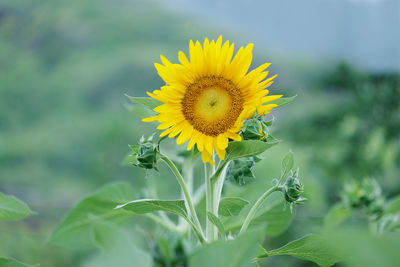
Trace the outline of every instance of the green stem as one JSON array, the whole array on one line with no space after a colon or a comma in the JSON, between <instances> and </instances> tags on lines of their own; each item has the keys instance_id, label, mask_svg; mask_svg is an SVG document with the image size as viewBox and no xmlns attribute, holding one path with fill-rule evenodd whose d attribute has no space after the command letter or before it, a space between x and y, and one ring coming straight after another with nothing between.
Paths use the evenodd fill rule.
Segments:
<instances>
[{"instance_id":1,"label":"green stem","mask_svg":"<svg viewBox=\"0 0 400 267\"><path fill-rule=\"evenodd\" d=\"M254 217L258 209L265 199L272 193L279 190L279 189L278 185L275 185L268 190L262 195L259 198L252 207L249 212L240 230L239 234L246 231L250 223Z\"/></svg>"},{"instance_id":2,"label":"green stem","mask_svg":"<svg viewBox=\"0 0 400 267\"><path fill-rule=\"evenodd\" d=\"M176 166L168 157L160 153L161 158L169 167L176 177L179 184L184 194L186 203L189 209L190 216L191 216L194 222L195 229L194 229L199 235L201 241L204 241L205 239L202 229L201 225L198 218L192 201L191 196L183 178Z\"/></svg>"},{"instance_id":3,"label":"green stem","mask_svg":"<svg viewBox=\"0 0 400 267\"><path fill-rule=\"evenodd\" d=\"M208 163L204 163L205 175L206 195L206 215L209 212L213 213L214 199L213 200L214 196L213 190L214 191L213 185L211 182L211 178L213 171L213 166ZM207 240L208 242L212 242L215 238L215 233L217 230L216 228L211 221L210 221L207 216L206 221L206 234Z\"/></svg>"},{"instance_id":4,"label":"green stem","mask_svg":"<svg viewBox=\"0 0 400 267\"><path fill-rule=\"evenodd\" d=\"M182 176L185 178L185 182L189 193L192 197L192 200L195 207L196 203L196 202L193 195L193 157L191 154L191 156L186 158L183 163L182 166ZM178 226L183 228L187 228L188 224L186 224L186 221L181 217L179 217L179 221ZM184 198L185 196L182 190L182 197Z\"/></svg>"},{"instance_id":5,"label":"green stem","mask_svg":"<svg viewBox=\"0 0 400 267\"><path fill-rule=\"evenodd\" d=\"M226 175L226 167L225 169L226 164L221 164L223 165L222 170L218 175L220 176L215 180L211 180L212 185L214 189L214 202L213 211L214 215L218 215L219 204L221 199L222 190L224 182Z\"/></svg>"}]
</instances>

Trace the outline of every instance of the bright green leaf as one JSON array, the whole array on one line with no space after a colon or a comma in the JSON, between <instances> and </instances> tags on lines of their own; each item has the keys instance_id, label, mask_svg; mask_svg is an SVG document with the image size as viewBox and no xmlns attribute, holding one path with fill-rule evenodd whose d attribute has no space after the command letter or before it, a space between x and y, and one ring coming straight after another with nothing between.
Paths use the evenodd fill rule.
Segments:
<instances>
[{"instance_id":1,"label":"bright green leaf","mask_svg":"<svg viewBox=\"0 0 400 267\"><path fill-rule=\"evenodd\" d=\"M128 210L134 212L138 214L143 214L152 212L157 211L165 211L176 214L185 218L188 216L186 209L184 200L166 200L144 199L134 200L118 206L114 209L121 209Z\"/></svg>"},{"instance_id":2,"label":"bright green leaf","mask_svg":"<svg viewBox=\"0 0 400 267\"><path fill-rule=\"evenodd\" d=\"M26 204L13 196L9 196L2 193L0 193L0 220L19 220L34 214Z\"/></svg>"},{"instance_id":3,"label":"bright green leaf","mask_svg":"<svg viewBox=\"0 0 400 267\"><path fill-rule=\"evenodd\" d=\"M156 107L162 104L163 103L155 99L148 97L133 97L126 94L126 95L132 102L136 104L140 104L151 110L152 110Z\"/></svg>"},{"instance_id":4,"label":"bright green leaf","mask_svg":"<svg viewBox=\"0 0 400 267\"><path fill-rule=\"evenodd\" d=\"M0 267L28 267L31 266L20 262L13 259L0 257Z\"/></svg>"},{"instance_id":5,"label":"bright green leaf","mask_svg":"<svg viewBox=\"0 0 400 267\"><path fill-rule=\"evenodd\" d=\"M103 187L91 195L80 201L68 214L52 233L48 242L68 247L77 248L85 248L93 246L93 228L96 223L100 221L119 222L132 217L132 213L124 210L114 210L115 206L125 203L135 197L132 189L127 183L115 183Z\"/></svg>"},{"instance_id":6,"label":"bright green leaf","mask_svg":"<svg viewBox=\"0 0 400 267\"><path fill-rule=\"evenodd\" d=\"M224 226L218 217L213 214L210 212L208 212L207 215L208 215L208 219L218 228L219 232L223 235L225 234L225 230Z\"/></svg>"},{"instance_id":7,"label":"bright green leaf","mask_svg":"<svg viewBox=\"0 0 400 267\"><path fill-rule=\"evenodd\" d=\"M285 156L282 161L282 177L284 177L292 170L294 165L294 161L293 152L291 151L289 151L289 153L285 155Z\"/></svg>"},{"instance_id":8,"label":"bright green leaf","mask_svg":"<svg viewBox=\"0 0 400 267\"><path fill-rule=\"evenodd\" d=\"M255 156L262 153L273 146L279 143L279 141L263 142L264 141L252 140L245 140L240 142L236 141L230 142L229 145L226 150L226 156L225 161L228 161L245 157L248 157Z\"/></svg>"},{"instance_id":9,"label":"bright green leaf","mask_svg":"<svg viewBox=\"0 0 400 267\"><path fill-rule=\"evenodd\" d=\"M258 247L263 237L259 231L249 231L243 234L242 234L235 239L226 242L222 241L218 241L204 245L189 258L189 267L219 267L223 266L236 267L243 267L252 266L251 262L256 256Z\"/></svg>"},{"instance_id":10,"label":"bright green leaf","mask_svg":"<svg viewBox=\"0 0 400 267\"><path fill-rule=\"evenodd\" d=\"M191 220L189 219L184 200L167 200L145 199L139 200L134 200L118 206L114 209L120 209L127 210L133 212L137 214L144 214L156 211L164 211L172 213L180 216L186 220L190 224L191 224L197 235L201 235L200 234L197 229L193 224Z\"/></svg>"},{"instance_id":11,"label":"bright green leaf","mask_svg":"<svg viewBox=\"0 0 400 267\"><path fill-rule=\"evenodd\" d=\"M238 215L243 208L250 203L246 200L238 197L226 197L221 200L219 204L218 214L222 216L231 216Z\"/></svg>"},{"instance_id":12,"label":"bright green leaf","mask_svg":"<svg viewBox=\"0 0 400 267\"><path fill-rule=\"evenodd\" d=\"M321 266L328 266L332 265L340 260L340 256L333 254L321 236L315 234L311 234L298 239L293 241L287 244L280 248L274 250L268 251L268 257L279 255L290 255L302 259L311 261L316 263Z\"/></svg>"},{"instance_id":13,"label":"bright green leaf","mask_svg":"<svg viewBox=\"0 0 400 267\"><path fill-rule=\"evenodd\" d=\"M298 96L296 95L291 97L281 98L277 99L267 103L270 104L275 104L279 106L277 107L280 107L290 103L291 102Z\"/></svg>"}]
</instances>

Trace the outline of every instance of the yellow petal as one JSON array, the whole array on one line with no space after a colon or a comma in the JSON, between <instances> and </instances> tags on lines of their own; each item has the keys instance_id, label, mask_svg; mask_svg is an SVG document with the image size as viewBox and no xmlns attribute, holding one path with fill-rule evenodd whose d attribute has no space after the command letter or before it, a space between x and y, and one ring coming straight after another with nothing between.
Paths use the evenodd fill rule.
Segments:
<instances>
[{"instance_id":1,"label":"yellow petal","mask_svg":"<svg viewBox=\"0 0 400 267\"><path fill-rule=\"evenodd\" d=\"M180 145L181 145L187 141L188 141L192 134L193 130L193 126L191 125L187 125L182 131L178 138L177 139L177 144Z\"/></svg>"},{"instance_id":2,"label":"yellow petal","mask_svg":"<svg viewBox=\"0 0 400 267\"><path fill-rule=\"evenodd\" d=\"M226 149L226 148L228 145L228 139L224 134L220 134L219 136L218 134L216 141L217 141L216 143L218 148L222 150Z\"/></svg>"}]
</instances>

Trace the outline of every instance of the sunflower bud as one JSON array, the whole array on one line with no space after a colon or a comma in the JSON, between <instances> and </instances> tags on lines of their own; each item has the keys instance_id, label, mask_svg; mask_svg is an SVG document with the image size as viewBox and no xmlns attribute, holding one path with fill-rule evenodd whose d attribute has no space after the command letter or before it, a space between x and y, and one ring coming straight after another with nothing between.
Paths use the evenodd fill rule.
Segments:
<instances>
[{"instance_id":1,"label":"sunflower bud","mask_svg":"<svg viewBox=\"0 0 400 267\"><path fill-rule=\"evenodd\" d=\"M378 183L373 179L367 178L361 182L353 181L349 183L345 184L344 190L342 194L342 200L344 203L346 205L353 208L366 208L369 215L374 219L378 218L382 215L384 207L384 200L381 189Z\"/></svg>"},{"instance_id":2,"label":"sunflower bud","mask_svg":"<svg viewBox=\"0 0 400 267\"><path fill-rule=\"evenodd\" d=\"M265 122L262 116L259 116L255 113L253 117L250 119L245 120L242 128L241 129L241 135L244 141L245 140L257 140L266 141L268 136L268 126L272 126L272 121Z\"/></svg>"},{"instance_id":3,"label":"sunflower bud","mask_svg":"<svg viewBox=\"0 0 400 267\"><path fill-rule=\"evenodd\" d=\"M245 184L247 180L254 179L255 177L253 171L254 166L256 162L260 161L260 158L256 157L251 157L247 158L242 158L231 161L228 167L226 175L226 178L235 182L241 185Z\"/></svg>"},{"instance_id":4,"label":"sunflower bud","mask_svg":"<svg viewBox=\"0 0 400 267\"><path fill-rule=\"evenodd\" d=\"M133 152L130 156L131 160L131 164L132 164L139 167L147 169L153 169L157 170L156 166L158 153L158 145L157 143L153 141L153 136L150 136L150 137L146 139L142 136L140 140L138 145L134 146L130 146Z\"/></svg>"},{"instance_id":5,"label":"sunflower bud","mask_svg":"<svg viewBox=\"0 0 400 267\"><path fill-rule=\"evenodd\" d=\"M306 200L303 196L303 186L298 177L298 171L292 172L294 171L290 171L289 177L287 179L281 190L282 190L283 193L287 202L297 204L304 202Z\"/></svg>"}]
</instances>

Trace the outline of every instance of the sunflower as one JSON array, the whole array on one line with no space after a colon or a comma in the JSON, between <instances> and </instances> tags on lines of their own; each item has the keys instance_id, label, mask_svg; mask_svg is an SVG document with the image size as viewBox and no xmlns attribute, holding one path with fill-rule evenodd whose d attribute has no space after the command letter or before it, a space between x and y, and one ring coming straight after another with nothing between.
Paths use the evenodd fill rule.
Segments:
<instances>
[{"instance_id":1,"label":"sunflower","mask_svg":"<svg viewBox=\"0 0 400 267\"><path fill-rule=\"evenodd\" d=\"M154 63L159 75L167 84L147 95L164 103L153 109L159 114L142 120L146 122L158 121L162 123L156 128L163 131L160 136L177 137L178 146L189 141L187 150L191 150L195 144L202 155L202 161L214 164L213 155L214 150L222 161L225 157L226 150L230 139L240 141L239 131L243 124L243 120L251 118L256 111L260 115L268 114L277 104L265 104L279 98L283 95L268 95L269 91L265 89L272 84L274 79L277 75L267 78L268 73L267 69L270 63L266 63L249 72L248 72L252 59L252 52L253 44L248 44L245 48L241 47L234 56L234 44L227 41L223 45L221 35L216 41L205 38L203 46L197 41L195 45L191 39L189 46L190 61L183 52L179 50L178 57L181 64L174 64L167 60L164 56L160 56L162 64Z\"/></svg>"}]
</instances>

